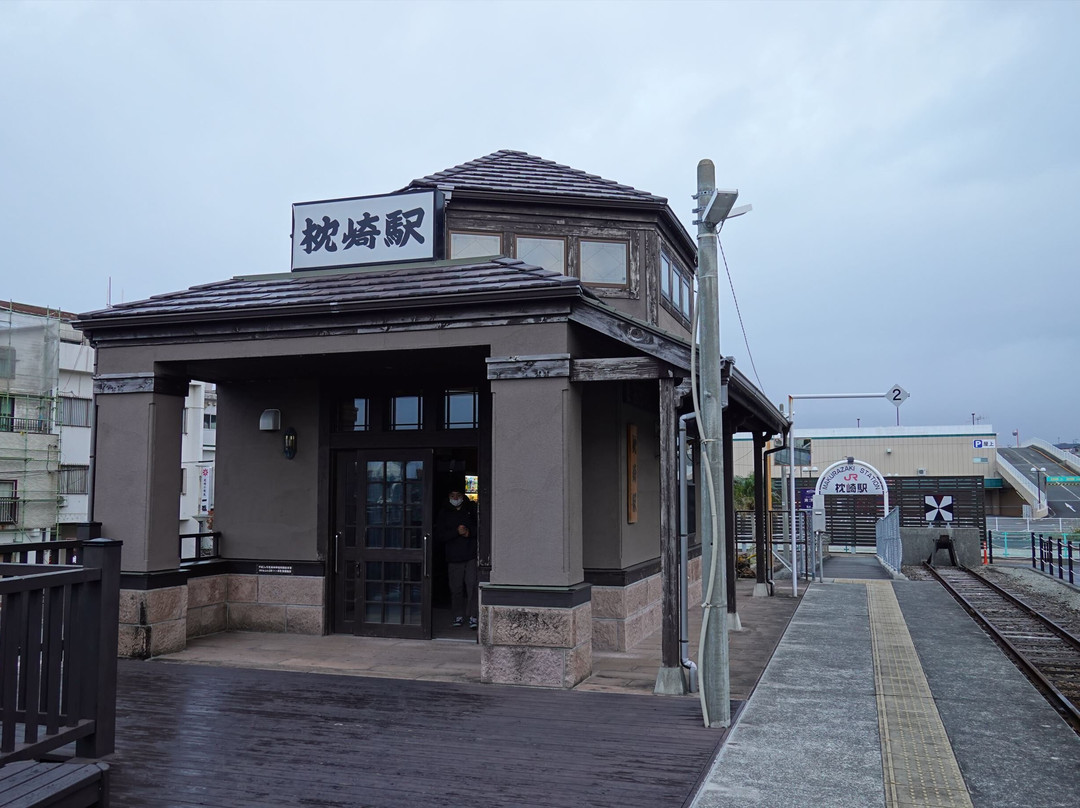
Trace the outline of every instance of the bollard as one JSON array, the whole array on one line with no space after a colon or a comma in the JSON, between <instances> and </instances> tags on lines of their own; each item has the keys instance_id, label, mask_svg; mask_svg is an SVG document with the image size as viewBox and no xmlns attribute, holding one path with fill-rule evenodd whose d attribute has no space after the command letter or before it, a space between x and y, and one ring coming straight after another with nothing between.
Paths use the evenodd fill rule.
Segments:
<instances>
[{"instance_id":1,"label":"bollard","mask_svg":"<svg viewBox=\"0 0 1080 808\"><path fill-rule=\"evenodd\" d=\"M987 532L987 542L989 557L989 564L994 565L993 544L993 535L992 531L988 529Z\"/></svg>"},{"instance_id":2,"label":"bollard","mask_svg":"<svg viewBox=\"0 0 1080 808\"><path fill-rule=\"evenodd\" d=\"M1036 554L1035 535L1033 531L1031 534L1031 550L1032 568L1035 569L1037 565L1036 562Z\"/></svg>"},{"instance_id":3,"label":"bollard","mask_svg":"<svg viewBox=\"0 0 1080 808\"><path fill-rule=\"evenodd\" d=\"M1058 578L1062 580L1063 576L1062 562L1063 558L1062 542L1062 538L1058 536L1057 543L1057 558Z\"/></svg>"},{"instance_id":4,"label":"bollard","mask_svg":"<svg viewBox=\"0 0 1080 808\"><path fill-rule=\"evenodd\" d=\"M1073 552L1072 543L1071 540L1067 542L1067 553L1069 573L1069 583L1074 585L1073 562Z\"/></svg>"}]
</instances>

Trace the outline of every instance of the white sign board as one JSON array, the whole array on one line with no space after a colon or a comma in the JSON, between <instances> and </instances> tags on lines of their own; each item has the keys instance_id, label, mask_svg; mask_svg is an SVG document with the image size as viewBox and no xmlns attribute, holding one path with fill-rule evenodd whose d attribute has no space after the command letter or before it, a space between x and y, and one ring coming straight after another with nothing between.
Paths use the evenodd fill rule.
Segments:
<instances>
[{"instance_id":1,"label":"white sign board","mask_svg":"<svg viewBox=\"0 0 1080 808\"><path fill-rule=\"evenodd\" d=\"M996 448L996 441L993 439L973 439L973 448L977 449L992 448Z\"/></svg>"},{"instance_id":2,"label":"white sign board","mask_svg":"<svg viewBox=\"0 0 1080 808\"><path fill-rule=\"evenodd\" d=\"M858 462L837 464L827 469L819 481L816 491L824 495L842 495L859 494L884 495L887 490L882 477L871 468L864 464Z\"/></svg>"},{"instance_id":3,"label":"white sign board","mask_svg":"<svg viewBox=\"0 0 1080 808\"><path fill-rule=\"evenodd\" d=\"M209 466L204 466L200 468L200 489L199 512L202 515L207 515L214 506L214 468Z\"/></svg>"},{"instance_id":4,"label":"white sign board","mask_svg":"<svg viewBox=\"0 0 1080 808\"><path fill-rule=\"evenodd\" d=\"M293 204L292 245L292 267L293 271L338 267L430 260L442 257L442 193L433 190L398 194Z\"/></svg>"},{"instance_id":5,"label":"white sign board","mask_svg":"<svg viewBox=\"0 0 1080 808\"><path fill-rule=\"evenodd\" d=\"M910 395L905 389L898 385L893 385L885 395L896 407L899 407Z\"/></svg>"}]
</instances>

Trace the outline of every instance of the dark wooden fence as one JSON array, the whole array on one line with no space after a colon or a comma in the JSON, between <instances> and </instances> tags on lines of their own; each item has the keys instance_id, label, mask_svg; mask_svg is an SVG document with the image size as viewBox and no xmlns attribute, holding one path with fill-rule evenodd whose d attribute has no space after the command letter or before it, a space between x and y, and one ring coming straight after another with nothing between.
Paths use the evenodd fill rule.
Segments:
<instances>
[{"instance_id":1,"label":"dark wooden fence","mask_svg":"<svg viewBox=\"0 0 1080 808\"><path fill-rule=\"evenodd\" d=\"M74 741L78 757L101 757L114 751L120 559L121 541L95 539L81 542L49 542L0 545L0 764L37 758ZM79 558L80 564L58 562Z\"/></svg>"}]
</instances>

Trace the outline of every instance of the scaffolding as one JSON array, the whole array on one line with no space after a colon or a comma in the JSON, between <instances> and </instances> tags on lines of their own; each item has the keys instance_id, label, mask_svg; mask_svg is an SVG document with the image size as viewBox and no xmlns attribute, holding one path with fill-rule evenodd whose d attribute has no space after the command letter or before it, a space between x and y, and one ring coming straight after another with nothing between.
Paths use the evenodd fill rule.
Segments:
<instances>
[{"instance_id":1,"label":"scaffolding","mask_svg":"<svg viewBox=\"0 0 1080 808\"><path fill-rule=\"evenodd\" d=\"M0 542L49 540L55 536L59 515L58 473L60 468L60 431L57 425L61 312L5 302L0 310Z\"/></svg>"}]
</instances>

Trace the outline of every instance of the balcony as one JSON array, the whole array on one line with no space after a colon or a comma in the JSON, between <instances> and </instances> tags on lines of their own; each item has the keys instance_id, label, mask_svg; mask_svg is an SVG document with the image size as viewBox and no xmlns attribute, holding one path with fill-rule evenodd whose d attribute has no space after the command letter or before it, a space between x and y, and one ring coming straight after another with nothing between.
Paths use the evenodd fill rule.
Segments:
<instances>
[{"instance_id":1,"label":"balcony","mask_svg":"<svg viewBox=\"0 0 1080 808\"><path fill-rule=\"evenodd\" d=\"M18 498L14 497L0 497L0 524L13 524L18 522Z\"/></svg>"},{"instance_id":2,"label":"balcony","mask_svg":"<svg viewBox=\"0 0 1080 808\"><path fill-rule=\"evenodd\" d=\"M49 434L51 431L51 419L22 418L4 415L0 417L0 432L10 432L40 434Z\"/></svg>"}]
</instances>

